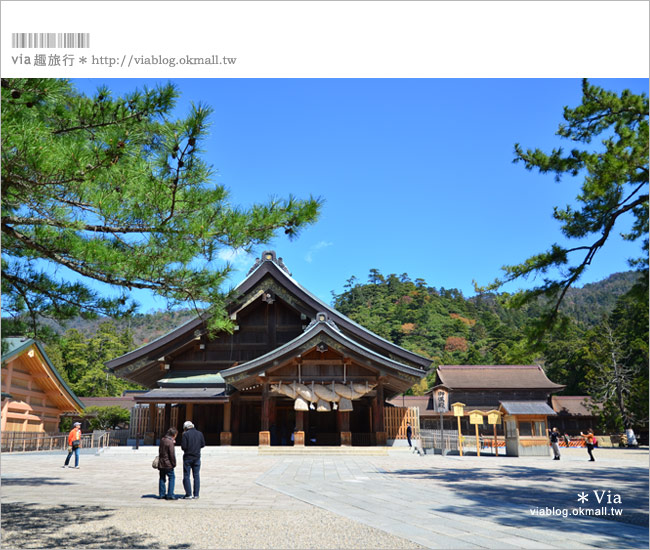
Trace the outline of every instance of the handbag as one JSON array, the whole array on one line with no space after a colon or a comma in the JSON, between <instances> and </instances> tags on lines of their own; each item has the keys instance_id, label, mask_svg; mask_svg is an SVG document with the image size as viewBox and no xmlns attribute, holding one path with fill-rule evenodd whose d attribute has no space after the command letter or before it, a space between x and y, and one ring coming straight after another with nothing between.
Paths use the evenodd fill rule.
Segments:
<instances>
[{"instance_id":1,"label":"handbag","mask_svg":"<svg viewBox=\"0 0 650 550\"><path fill-rule=\"evenodd\" d=\"M80 446L80 441L78 440L74 440L72 443L72 448L73 450L79 448Z\"/></svg>"},{"instance_id":2,"label":"handbag","mask_svg":"<svg viewBox=\"0 0 650 550\"><path fill-rule=\"evenodd\" d=\"M157 469L159 468L159 456L156 456L153 461L152 464L152 468Z\"/></svg>"}]
</instances>

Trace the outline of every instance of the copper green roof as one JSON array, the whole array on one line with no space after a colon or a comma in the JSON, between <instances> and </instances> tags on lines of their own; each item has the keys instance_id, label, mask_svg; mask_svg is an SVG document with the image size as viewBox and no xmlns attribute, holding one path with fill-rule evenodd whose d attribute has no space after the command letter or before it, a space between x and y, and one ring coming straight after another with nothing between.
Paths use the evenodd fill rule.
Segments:
<instances>
[{"instance_id":1,"label":"copper green roof","mask_svg":"<svg viewBox=\"0 0 650 550\"><path fill-rule=\"evenodd\" d=\"M188 387L207 387L224 386L225 382L221 374L207 371L171 371L163 378L158 381L159 387L177 387L181 386Z\"/></svg>"}]
</instances>

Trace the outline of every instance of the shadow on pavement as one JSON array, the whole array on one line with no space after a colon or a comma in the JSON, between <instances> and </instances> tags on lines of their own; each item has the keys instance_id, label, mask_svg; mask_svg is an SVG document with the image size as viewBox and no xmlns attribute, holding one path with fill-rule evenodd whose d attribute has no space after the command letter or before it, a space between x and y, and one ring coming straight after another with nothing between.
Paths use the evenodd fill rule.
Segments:
<instances>
[{"instance_id":1,"label":"shadow on pavement","mask_svg":"<svg viewBox=\"0 0 650 550\"><path fill-rule=\"evenodd\" d=\"M453 491L457 498L472 502L471 513L473 517L484 518L511 527L554 529L570 534L570 540L580 540L580 533L603 537L601 541L606 548L648 548L648 469L640 467L627 467L623 470L607 467L585 471L563 470L556 468L505 466L497 470L467 468L463 470L431 469L398 469L388 473L399 478L415 482L422 479L434 480L442 488ZM587 516L573 515L573 509L601 509L605 507L622 509L621 517L612 514ZM454 506L443 502L436 510L441 512L467 514L467 505ZM542 508L559 510L554 515L534 515L530 510ZM608 490L612 496L618 493L622 499L621 505L608 501ZM618 522L646 528L644 533L624 526L617 527ZM589 502L580 503L577 497L582 491L588 494ZM601 503L596 500L595 490L601 495ZM562 515L562 510L566 510L567 517Z\"/></svg>"},{"instance_id":2,"label":"shadow on pavement","mask_svg":"<svg viewBox=\"0 0 650 550\"><path fill-rule=\"evenodd\" d=\"M110 518L113 514L113 510L97 506L78 506L60 505L47 508L43 508L27 504L14 503L10 504L2 504L2 515L1 520L3 533L2 540L2 548L74 548L83 547L106 548L154 548L159 547L149 537L138 534L124 533L113 528L98 530L92 529L92 522ZM68 532L65 528L73 524L88 527L81 532ZM176 546L180 548L187 546Z\"/></svg>"},{"instance_id":3,"label":"shadow on pavement","mask_svg":"<svg viewBox=\"0 0 650 550\"><path fill-rule=\"evenodd\" d=\"M59 478L49 477L32 477L28 478L14 477L2 477L2 485L9 486L17 485L24 486L29 486L56 485L65 486L74 485L75 483L63 481Z\"/></svg>"}]
</instances>

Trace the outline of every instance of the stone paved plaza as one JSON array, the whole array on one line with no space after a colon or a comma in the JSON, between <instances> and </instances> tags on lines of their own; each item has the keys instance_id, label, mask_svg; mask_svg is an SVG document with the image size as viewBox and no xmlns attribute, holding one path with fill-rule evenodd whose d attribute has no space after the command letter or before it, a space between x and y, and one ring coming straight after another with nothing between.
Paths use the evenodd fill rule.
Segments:
<instances>
[{"instance_id":1,"label":"stone paved plaza","mask_svg":"<svg viewBox=\"0 0 650 550\"><path fill-rule=\"evenodd\" d=\"M2 548L450 548L648 548L648 449L597 449L595 462L588 462L585 449L564 449L562 459L415 455L404 449L390 450L385 456L307 453L300 455L259 455L257 448L206 448L203 457L200 500L157 501L157 473L150 464L158 449L146 447L138 449L112 448L98 455L88 449L81 454L80 469L62 469L65 453L19 453L2 455ZM182 496L182 469L177 467L176 494Z\"/></svg>"}]
</instances>

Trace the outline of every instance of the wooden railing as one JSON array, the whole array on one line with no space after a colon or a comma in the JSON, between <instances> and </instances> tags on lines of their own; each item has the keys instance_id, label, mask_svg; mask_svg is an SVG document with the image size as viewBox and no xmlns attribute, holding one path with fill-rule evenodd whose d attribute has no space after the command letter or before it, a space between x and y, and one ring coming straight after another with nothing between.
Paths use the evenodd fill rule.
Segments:
<instances>
[{"instance_id":1,"label":"wooden railing","mask_svg":"<svg viewBox=\"0 0 650 550\"><path fill-rule=\"evenodd\" d=\"M3 432L1 438L1 443L0 447L2 452L54 451L56 450L63 451L67 449L67 442L68 434L56 434L13 432ZM81 447L101 450L111 445L111 441L110 432L87 434L82 434L81 439Z\"/></svg>"},{"instance_id":2,"label":"wooden railing","mask_svg":"<svg viewBox=\"0 0 650 550\"><path fill-rule=\"evenodd\" d=\"M419 421L419 407L384 407L384 426L388 439L406 439L407 423L410 423L412 428L412 436L415 438L419 437L420 422Z\"/></svg>"}]
</instances>

